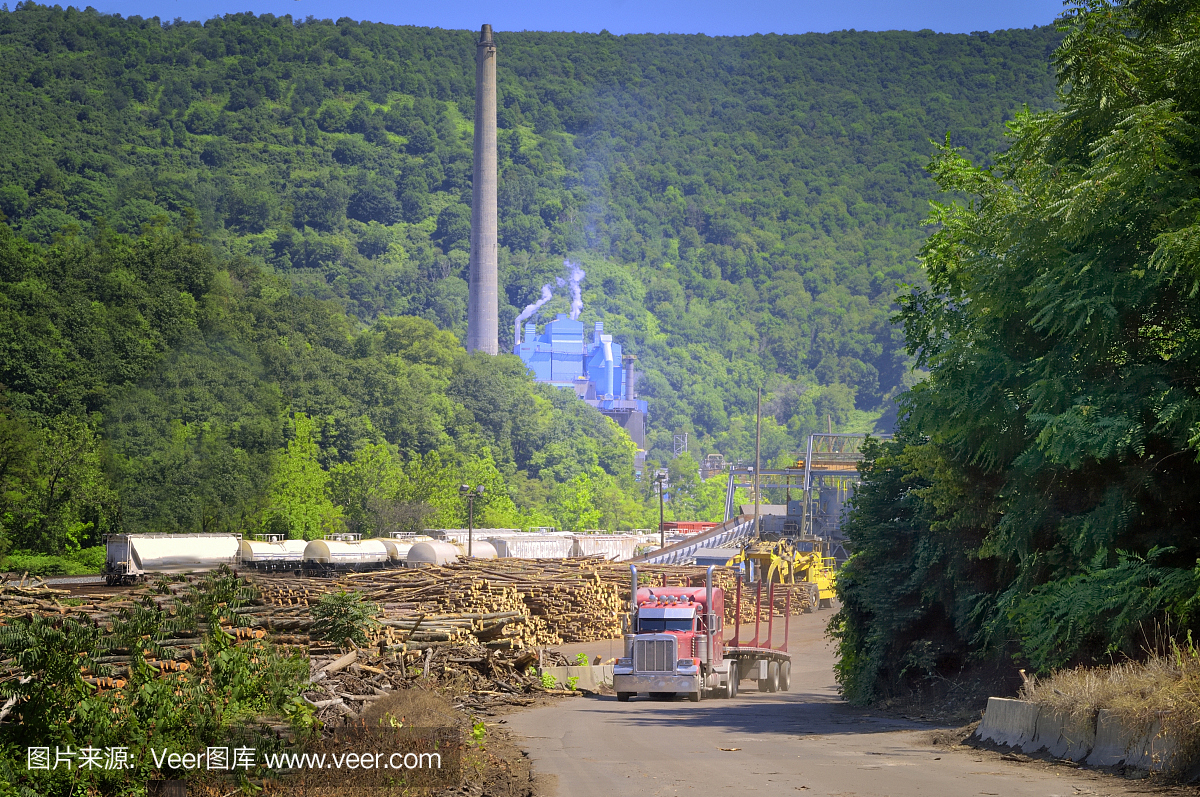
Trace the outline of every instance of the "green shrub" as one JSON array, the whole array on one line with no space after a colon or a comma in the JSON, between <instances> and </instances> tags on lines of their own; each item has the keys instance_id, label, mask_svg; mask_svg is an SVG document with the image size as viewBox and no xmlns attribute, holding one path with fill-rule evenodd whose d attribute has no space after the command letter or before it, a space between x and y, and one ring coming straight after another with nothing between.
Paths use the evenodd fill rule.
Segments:
<instances>
[{"instance_id":1,"label":"green shrub","mask_svg":"<svg viewBox=\"0 0 1200 797\"><path fill-rule=\"evenodd\" d=\"M362 593L357 591L350 592L342 591L323 595L311 612L316 619L310 634L311 638L333 642L345 649L353 646L364 647L368 645L367 631L379 626L376 618L380 610L376 604L365 601Z\"/></svg>"},{"instance_id":2,"label":"green shrub","mask_svg":"<svg viewBox=\"0 0 1200 797\"><path fill-rule=\"evenodd\" d=\"M28 551L15 551L0 560L0 570L18 573L28 573L35 576L66 576L99 574L102 570L105 560L105 547L95 546L65 555L50 555L38 554Z\"/></svg>"}]
</instances>

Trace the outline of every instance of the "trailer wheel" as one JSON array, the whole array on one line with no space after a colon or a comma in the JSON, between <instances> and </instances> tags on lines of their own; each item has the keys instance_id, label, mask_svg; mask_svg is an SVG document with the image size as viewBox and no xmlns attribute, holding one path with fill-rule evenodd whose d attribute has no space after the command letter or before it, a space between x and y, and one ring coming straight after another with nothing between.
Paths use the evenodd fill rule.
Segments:
<instances>
[{"instance_id":1,"label":"trailer wheel","mask_svg":"<svg viewBox=\"0 0 1200 797\"><path fill-rule=\"evenodd\" d=\"M779 690L780 672L779 662L771 661L768 665L768 688L770 692L775 692Z\"/></svg>"},{"instance_id":2,"label":"trailer wheel","mask_svg":"<svg viewBox=\"0 0 1200 797\"><path fill-rule=\"evenodd\" d=\"M630 692L617 692L617 698L618 702L628 702L630 698Z\"/></svg>"},{"instance_id":3,"label":"trailer wheel","mask_svg":"<svg viewBox=\"0 0 1200 797\"><path fill-rule=\"evenodd\" d=\"M771 670L768 662L767 677L758 679L758 688L759 692L766 692L773 691L771 688L771 675L770 677ZM762 667L760 663L755 666Z\"/></svg>"},{"instance_id":4,"label":"trailer wheel","mask_svg":"<svg viewBox=\"0 0 1200 797\"><path fill-rule=\"evenodd\" d=\"M779 679L779 690L785 692L790 691L790 662L782 662L780 666Z\"/></svg>"}]
</instances>

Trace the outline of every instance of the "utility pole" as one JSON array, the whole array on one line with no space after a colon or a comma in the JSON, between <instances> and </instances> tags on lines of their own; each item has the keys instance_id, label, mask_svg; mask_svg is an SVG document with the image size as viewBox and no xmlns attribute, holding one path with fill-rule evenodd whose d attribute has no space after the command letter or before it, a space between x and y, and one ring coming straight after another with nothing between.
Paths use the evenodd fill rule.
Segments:
<instances>
[{"instance_id":1,"label":"utility pole","mask_svg":"<svg viewBox=\"0 0 1200 797\"><path fill-rule=\"evenodd\" d=\"M481 497L484 493L485 489L483 485L472 487L463 483L459 488L460 495L466 498L468 505L468 557L473 557L473 504L476 497Z\"/></svg>"},{"instance_id":2,"label":"utility pole","mask_svg":"<svg viewBox=\"0 0 1200 797\"><path fill-rule=\"evenodd\" d=\"M756 451L754 475L754 493L755 497L754 516L754 533L756 538L760 537L760 481L761 459L761 387L759 387L757 397L756 442Z\"/></svg>"},{"instance_id":3,"label":"utility pole","mask_svg":"<svg viewBox=\"0 0 1200 797\"><path fill-rule=\"evenodd\" d=\"M660 549L665 547L664 508L663 490L664 488L665 474L660 470L656 477L660 500L660 523L659 527L660 533Z\"/></svg>"}]
</instances>

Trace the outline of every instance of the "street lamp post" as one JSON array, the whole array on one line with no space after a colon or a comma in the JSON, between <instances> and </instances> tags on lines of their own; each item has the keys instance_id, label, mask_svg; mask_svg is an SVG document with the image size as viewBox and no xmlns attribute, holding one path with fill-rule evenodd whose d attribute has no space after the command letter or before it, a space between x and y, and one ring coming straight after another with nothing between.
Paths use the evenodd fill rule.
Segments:
<instances>
[{"instance_id":1,"label":"street lamp post","mask_svg":"<svg viewBox=\"0 0 1200 797\"><path fill-rule=\"evenodd\" d=\"M656 482L658 486L660 501L660 549L665 547L664 508L664 500L663 496L664 486L664 482L666 478L666 474L659 470L656 476Z\"/></svg>"},{"instance_id":2,"label":"street lamp post","mask_svg":"<svg viewBox=\"0 0 1200 797\"><path fill-rule=\"evenodd\" d=\"M481 497L484 492L484 486L480 485L473 487L463 483L459 488L460 495L466 498L468 505L468 557L473 556L473 504L476 497Z\"/></svg>"}]
</instances>

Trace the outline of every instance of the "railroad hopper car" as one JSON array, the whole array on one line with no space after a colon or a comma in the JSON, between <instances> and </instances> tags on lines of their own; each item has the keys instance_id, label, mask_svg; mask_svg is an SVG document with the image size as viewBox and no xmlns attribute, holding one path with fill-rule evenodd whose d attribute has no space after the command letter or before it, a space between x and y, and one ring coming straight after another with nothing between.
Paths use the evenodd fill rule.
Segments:
<instances>
[{"instance_id":1,"label":"railroad hopper car","mask_svg":"<svg viewBox=\"0 0 1200 797\"><path fill-rule=\"evenodd\" d=\"M240 563L244 567L267 572L295 570L299 569L303 560L307 542L303 540L247 540L243 539L240 544Z\"/></svg>"},{"instance_id":2,"label":"railroad hopper car","mask_svg":"<svg viewBox=\"0 0 1200 797\"><path fill-rule=\"evenodd\" d=\"M339 571L355 571L379 569L399 565L392 558L387 545L382 539L349 540L325 539L309 541L304 549L302 567L303 575L330 575Z\"/></svg>"},{"instance_id":3,"label":"railroad hopper car","mask_svg":"<svg viewBox=\"0 0 1200 797\"><path fill-rule=\"evenodd\" d=\"M466 546L421 536L367 539L279 540L244 540L237 534L116 534L108 536L104 575L109 585L143 582L149 574L203 572L225 565L270 572L290 572L296 575L329 576L338 572L450 563L466 556ZM472 547L474 558L497 558L496 547L484 540L475 540Z\"/></svg>"},{"instance_id":4,"label":"railroad hopper car","mask_svg":"<svg viewBox=\"0 0 1200 797\"><path fill-rule=\"evenodd\" d=\"M428 567L449 564L467 556L467 545L438 540L430 540L414 544L407 554L407 567ZM471 544L472 558L493 559L498 557L496 547L486 540L474 540Z\"/></svg>"},{"instance_id":5,"label":"railroad hopper car","mask_svg":"<svg viewBox=\"0 0 1200 797\"><path fill-rule=\"evenodd\" d=\"M158 573L172 574L209 571L224 565L238 567L240 559L240 537L235 534L197 534L150 533L146 534L113 534L106 538L106 560L103 572L107 585L129 584L145 580L147 574Z\"/></svg>"}]
</instances>

